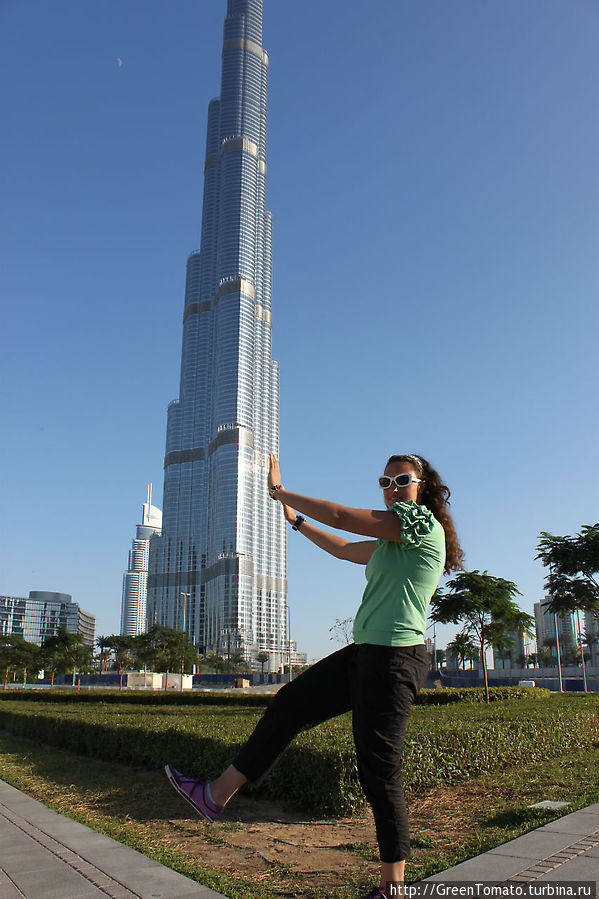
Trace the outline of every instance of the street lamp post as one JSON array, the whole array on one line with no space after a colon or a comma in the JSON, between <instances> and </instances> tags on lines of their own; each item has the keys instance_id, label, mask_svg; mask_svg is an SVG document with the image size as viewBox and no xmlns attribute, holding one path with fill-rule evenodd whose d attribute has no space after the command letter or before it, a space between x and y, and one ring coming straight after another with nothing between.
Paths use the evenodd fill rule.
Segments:
<instances>
[{"instance_id":1,"label":"street lamp post","mask_svg":"<svg viewBox=\"0 0 599 899\"><path fill-rule=\"evenodd\" d=\"M290 608L289 603L287 603L288 617L288 653L289 675L289 682L291 682L292 678L291 648L291 627Z\"/></svg>"},{"instance_id":2,"label":"street lamp post","mask_svg":"<svg viewBox=\"0 0 599 899\"><path fill-rule=\"evenodd\" d=\"M562 675L561 658L559 638L558 629L558 621L557 614L554 614L554 621L556 633L556 646L558 666L559 683L560 687L560 692L563 692L563 682Z\"/></svg>"},{"instance_id":3,"label":"street lamp post","mask_svg":"<svg viewBox=\"0 0 599 899\"><path fill-rule=\"evenodd\" d=\"M584 655L584 650L581 631L580 622L579 611L580 610L576 609L577 626L578 634L579 645L581 656L583 674L584 692L588 692L587 678L586 673L586 667Z\"/></svg>"},{"instance_id":4,"label":"street lamp post","mask_svg":"<svg viewBox=\"0 0 599 899\"><path fill-rule=\"evenodd\" d=\"M191 593L180 592L179 595L183 597L183 604L182 602L183 610L183 633L187 638L186 629L186 601L191 598ZM182 654L181 667L181 674L180 691L183 691L184 658Z\"/></svg>"}]
</instances>

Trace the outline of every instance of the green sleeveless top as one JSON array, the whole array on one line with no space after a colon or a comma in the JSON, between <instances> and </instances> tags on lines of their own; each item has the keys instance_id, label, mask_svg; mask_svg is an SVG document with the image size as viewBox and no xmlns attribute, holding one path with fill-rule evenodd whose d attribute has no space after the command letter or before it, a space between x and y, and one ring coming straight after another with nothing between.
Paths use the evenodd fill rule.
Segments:
<instances>
[{"instance_id":1,"label":"green sleeveless top","mask_svg":"<svg viewBox=\"0 0 599 899\"><path fill-rule=\"evenodd\" d=\"M442 575L446 557L444 529L426 506L410 502L395 502L389 509L401 517L401 542L377 539L377 547L365 569L367 584L354 622L353 633L355 644L365 643L389 646L404 646L423 644L428 606Z\"/></svg>"}]
</instances>

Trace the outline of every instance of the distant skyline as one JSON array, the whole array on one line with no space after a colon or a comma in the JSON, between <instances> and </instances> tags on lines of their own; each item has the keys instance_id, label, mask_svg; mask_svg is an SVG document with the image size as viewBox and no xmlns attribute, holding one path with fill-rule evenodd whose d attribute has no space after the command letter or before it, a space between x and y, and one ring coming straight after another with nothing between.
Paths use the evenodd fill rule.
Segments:
<instances>
[{"instance_id":1,"label":"distant skyline","mask_svg":"<svg viewBox=\"0 0 599 899\"><path fill-rule=\"evenodd\" d=\"M264 0L264 42L270 61L268 187L266 202L275 217L273 355L280 364L280 455L283 483L295 491L355 506L383 508L376 480L391 452L417 452L431 461L452 490L452 510L468 566L516 582L526 612L541 598L545 571L535 557L540 531L571 535L599 518L597 382L599 191L598 166L599 120L594 89L598 76L599 6L562 0L444 3L306 1L300 6ZM50 6L23 0L0 5L3 141L0 294L4 300L0 464L3 486L0 593L22 596L35 589L68 592L79 605L97 616L97 635L119 631L122 575L146 483L155 483L155 504L161 508L164 408L177 395L185 257L199 244L206 103L218 93L224 0L211 3L107 0L100 8L63 0ZM292 638L315 659L335 649L327 631L336 619L355 615L364 585L364 568L336 560L288 530L288 572ZM439 629L443 646L456 628Z\"/></svg>"}]
</instances>

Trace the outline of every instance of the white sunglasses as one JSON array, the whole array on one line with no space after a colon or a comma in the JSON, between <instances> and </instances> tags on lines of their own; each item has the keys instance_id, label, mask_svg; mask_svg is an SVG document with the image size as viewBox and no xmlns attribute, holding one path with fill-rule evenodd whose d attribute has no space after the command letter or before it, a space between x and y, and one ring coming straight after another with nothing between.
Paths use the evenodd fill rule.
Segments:
<instances>
[{"instance_id":1,"label":"white sunglasses","mask_svg":"<svg viewBox=\"0 0 599 899\"><path fill-rule=\"evenodd\" d=\"M405 487L409 485L413 482L419 483L423 480L418 478L411 472L399 474L393 477L387 476L382 476L378 478L378 483L381 488L385 489L389 488L393 483L398 487Z\"/></svg>"}]
</instances>

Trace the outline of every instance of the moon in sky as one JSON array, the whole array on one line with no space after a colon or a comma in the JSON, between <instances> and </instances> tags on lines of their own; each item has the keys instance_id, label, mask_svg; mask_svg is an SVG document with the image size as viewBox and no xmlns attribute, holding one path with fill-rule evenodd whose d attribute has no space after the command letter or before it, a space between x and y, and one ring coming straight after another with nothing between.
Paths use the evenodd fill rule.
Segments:
<instances>
[{"instance_id":1,"label":"moon in sky","mask_svg":"<svg viewBox=\"0 0 599 899\"><path fill-rule=\"evenodd\" d=\"M122 67L123 63L123 61L121 58L117 58L116 63L117 61L117 65L119 68Z\"/></svg>"}]
</instances>

